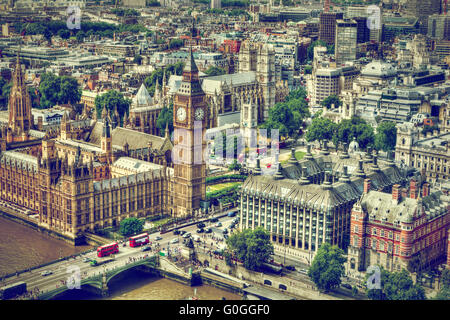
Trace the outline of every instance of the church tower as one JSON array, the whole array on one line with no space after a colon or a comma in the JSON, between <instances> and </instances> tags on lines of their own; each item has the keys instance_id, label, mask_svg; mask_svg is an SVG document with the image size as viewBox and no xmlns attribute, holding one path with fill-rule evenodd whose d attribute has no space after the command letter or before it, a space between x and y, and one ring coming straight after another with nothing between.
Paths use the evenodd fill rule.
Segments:
<instances>
[{"instance_id":1,"label":"church tower","mask_svg":"<svg viewBox=\"0 0 450 320\"><path fill-rule=\"evenodd\" d=\"M29 139L29 131L33 125L33 120L31 110L31 99L25 83L25 79L21 67L19 55L17 55L17 59L16 66L13 77L13 84L9 99L9 128L12 134L12 141L8 142L19 141L25 141Z\"/></svg>"},{"instance_id":2,"label":"church tower","mask_svg":"<svg viewBox=\"0 0 450 320\"><path fill-rule=\"evenodd\" d=\"M173 121L174 125L174 145L172 157L174 163L173 198L173 206L174 214L179 217L190 216L200 208L200 201L206 199L206 168L205 159L203 158L206 147L205 136L208 118L206 98L199 81L198 70L194 60L191 47L188 60L183 70L181 86L175 96L174 103L174 117Z\"/></svg>"}]
</instances>

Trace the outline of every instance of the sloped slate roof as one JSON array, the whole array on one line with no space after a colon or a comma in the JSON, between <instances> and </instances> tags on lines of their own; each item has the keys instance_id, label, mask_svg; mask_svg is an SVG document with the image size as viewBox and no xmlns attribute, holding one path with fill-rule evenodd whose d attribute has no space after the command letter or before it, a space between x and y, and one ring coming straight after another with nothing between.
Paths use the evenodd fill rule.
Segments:
<instances>
[{"instance_id":1,"label":"sloped slate roof","mask_svg":"<svg viewBox=\"0 0 450 320\"><path fill-rule=\"evenodd\" d=\"M127 142L130 150L137 149L148 148L148 143L152 141L152 148L160 151L164 151L172 148L173 146L169 138L162 137L156 136L125 128L120 127L116 127L112 132L112 144L118 146L123 146Z\"/></svg>"}]
</instances>

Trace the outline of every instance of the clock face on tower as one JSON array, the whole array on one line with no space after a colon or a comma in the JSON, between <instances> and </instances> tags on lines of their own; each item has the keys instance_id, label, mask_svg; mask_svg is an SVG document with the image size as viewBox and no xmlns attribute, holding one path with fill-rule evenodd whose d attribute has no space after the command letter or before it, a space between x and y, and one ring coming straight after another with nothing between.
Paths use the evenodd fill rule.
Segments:
<instances>
[{"instance_id":1,"label":"clock face on tower","mask_svg":"<svg viewBox=\"0 0 450 320\"><path fill-rule=\"evenodd\" d=\"M203 120L204 116L204 110L201 108L197 108L195 111L195 120Z\"/></svg>"},{"instance_id":2,"label":"clock face on tower","mask_svg":"<svg viewBox=\"0 0 450 320\"><path fill-rule=\"evenodd\" d=\"M182 121L184 121L186 118L186 109L182 107L179 107L177 110L176 116L177 114L177 120Z\"/></svg>"}]
</instances>

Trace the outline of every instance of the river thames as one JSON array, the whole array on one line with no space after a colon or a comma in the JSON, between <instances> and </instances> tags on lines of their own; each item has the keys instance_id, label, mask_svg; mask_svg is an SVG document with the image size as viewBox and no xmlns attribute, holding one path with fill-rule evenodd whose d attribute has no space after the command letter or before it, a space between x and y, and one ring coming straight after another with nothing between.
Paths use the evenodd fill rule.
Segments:
<instances>
[{"instance_id":1,"label":"river thames","mask_svg":"<svg viewBox=\"0 0 450 320\"><path fill-rule=\"evenodd\" d=\"M1 276L58 259L58 258L86 251L93 247L88 245L75 247L63 241L42 233L0 216L0 276ZM74 299L79 300L105 299L110 300L182 300L195 297L201 300L219 300L223 298L227 300L240 300L241 296L207 285L195 287L190 287L168 279L152 277L143 273L134 273L115 283L111 284L110 289L111 295L106 298L101 298L82 290L71 290L65 295L59 298L70 300Z\"/></svg>"}]
</instances>

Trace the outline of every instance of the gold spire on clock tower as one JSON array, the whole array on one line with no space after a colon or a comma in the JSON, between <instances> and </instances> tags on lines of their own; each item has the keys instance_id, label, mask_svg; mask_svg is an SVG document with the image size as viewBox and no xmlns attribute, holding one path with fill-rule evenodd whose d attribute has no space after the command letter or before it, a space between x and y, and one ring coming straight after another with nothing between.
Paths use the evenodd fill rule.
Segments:
<instances>
[{"instance_id":1,"label":"gold spire on clock tower","mask_svg":"<svg viewBox=\"0 0 450 320\"><path fill-rule=\"evenodd\" d=\"M191 216L194 212L200 208L200 201L206 199L206 165L204 157L204 152L206 148L206 143L205 138L207 119L207 111L206 98L199 81L198 70L193 57L192 49L190 47L189 56L182 73L182 82L180 87L175 96L174 103L174 138L173 159L174 163L173 200L173 214L178 217Z\"/></svg>"}]
</instances>

